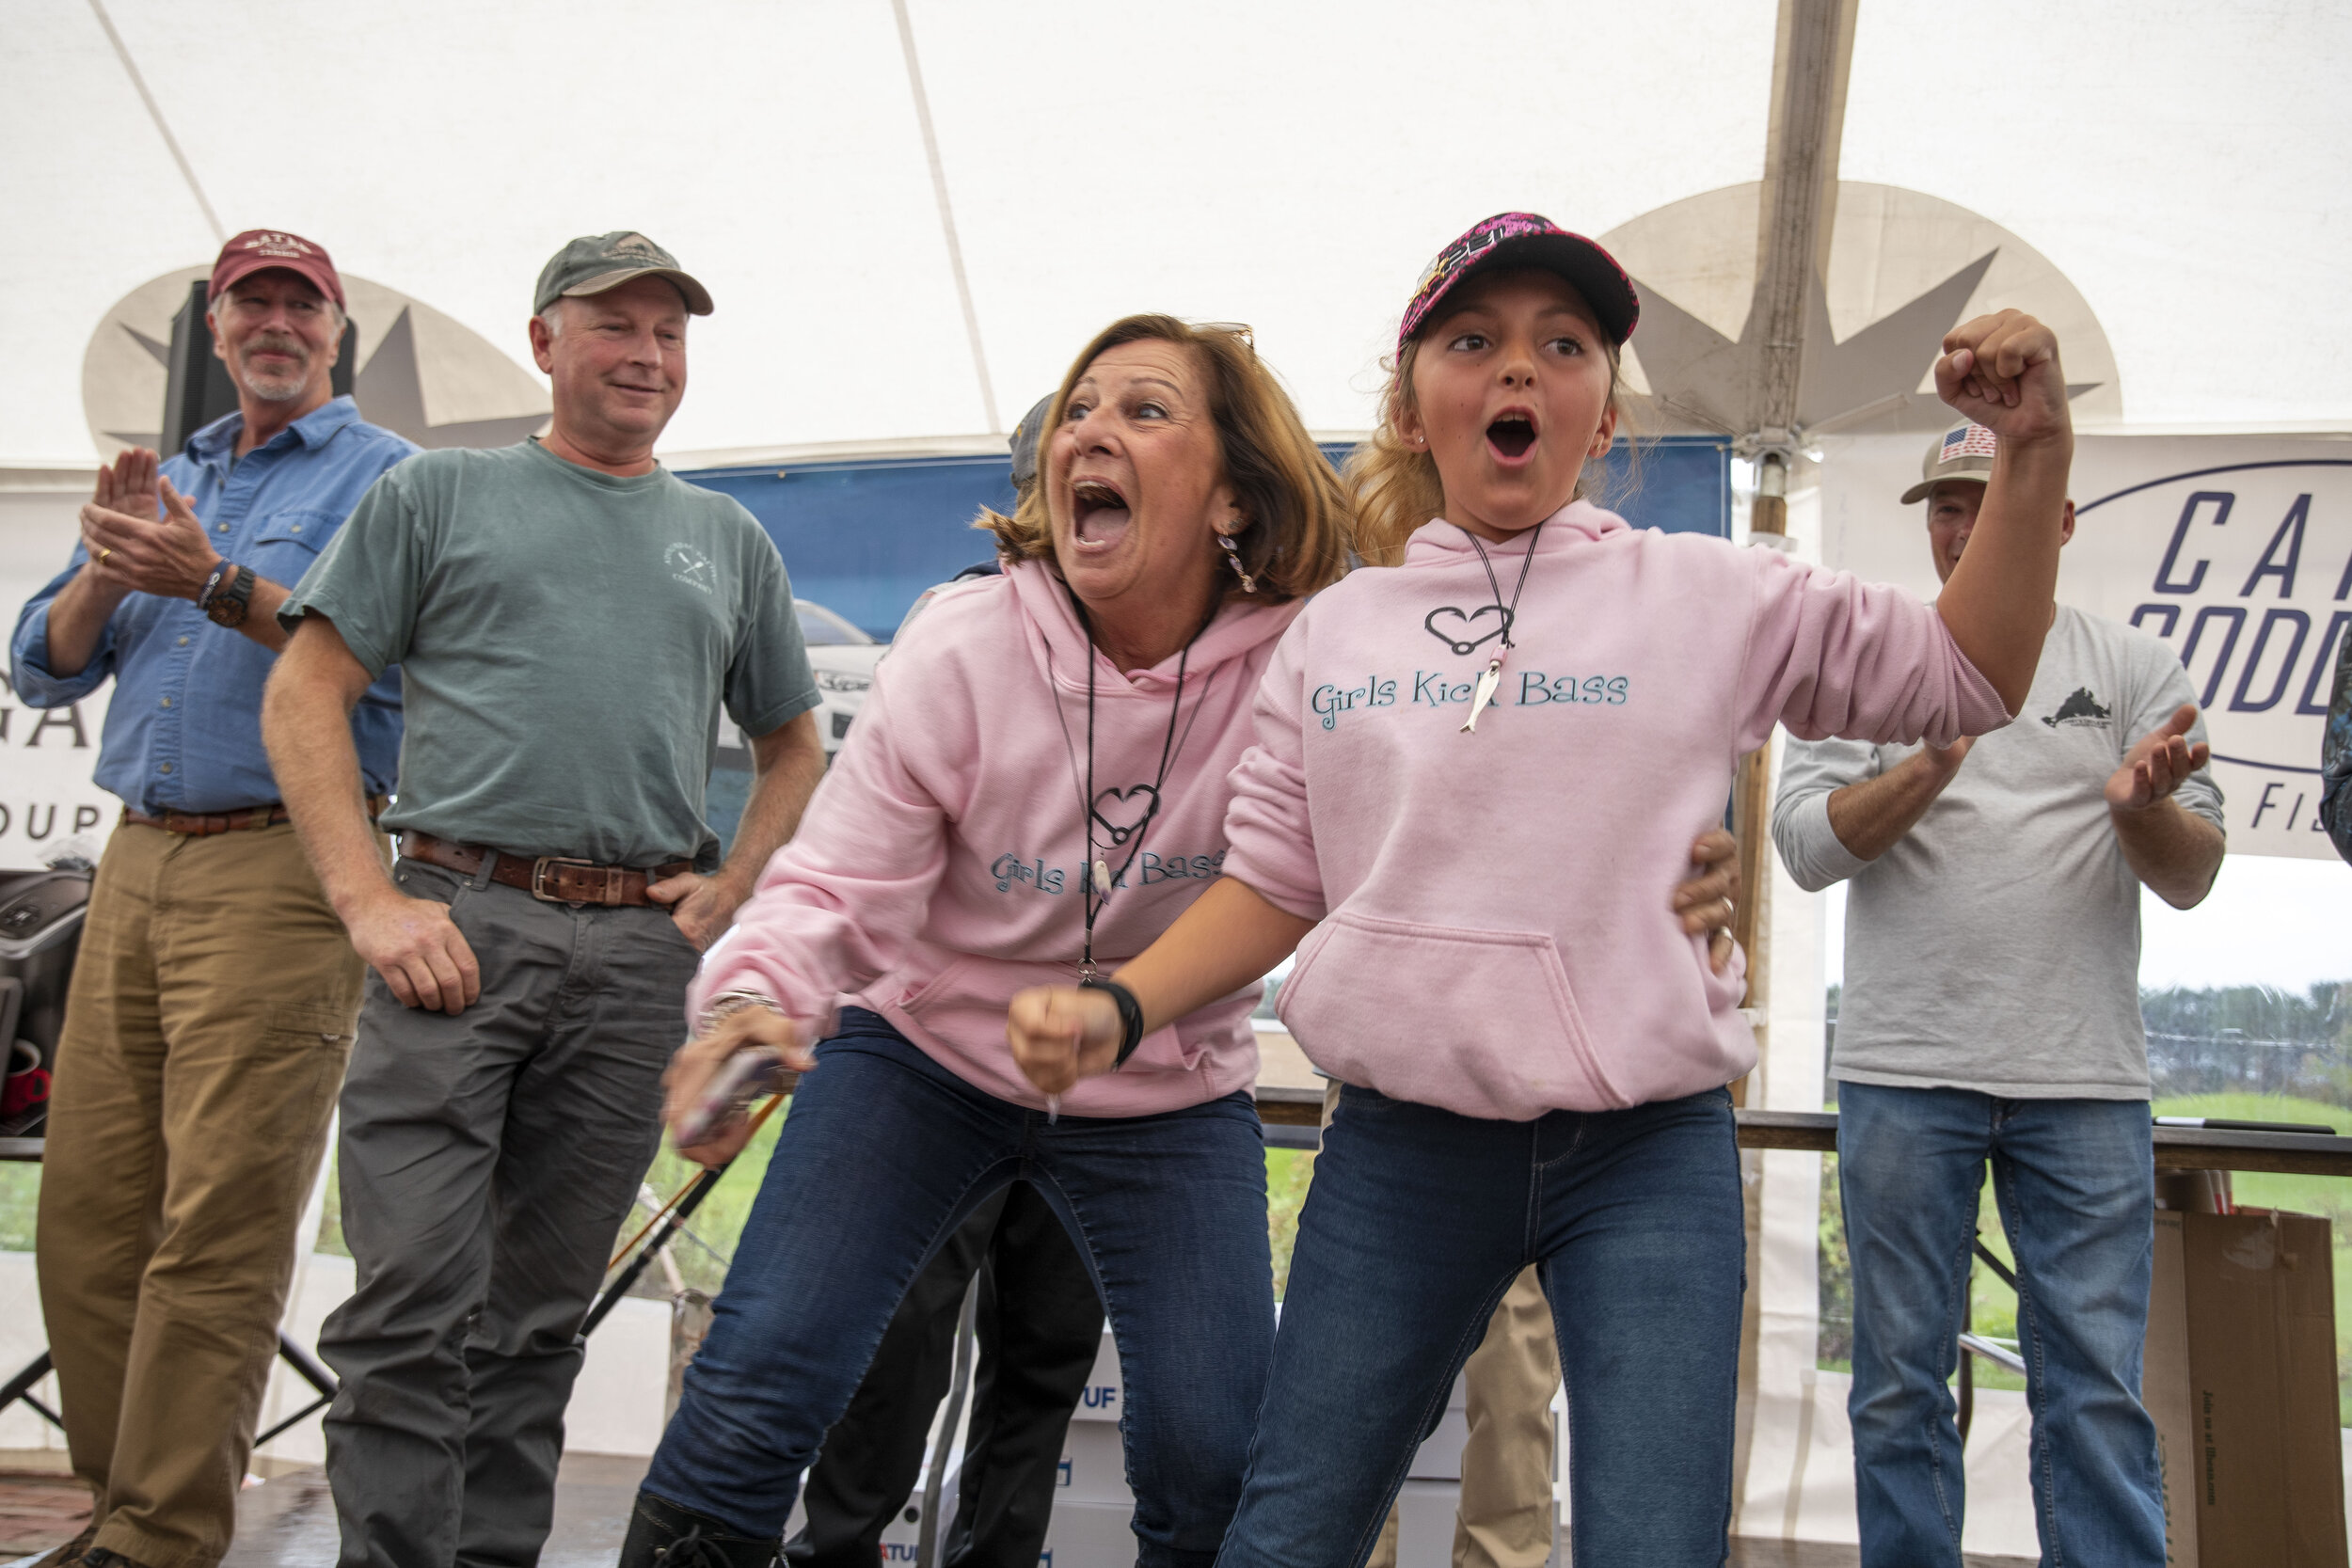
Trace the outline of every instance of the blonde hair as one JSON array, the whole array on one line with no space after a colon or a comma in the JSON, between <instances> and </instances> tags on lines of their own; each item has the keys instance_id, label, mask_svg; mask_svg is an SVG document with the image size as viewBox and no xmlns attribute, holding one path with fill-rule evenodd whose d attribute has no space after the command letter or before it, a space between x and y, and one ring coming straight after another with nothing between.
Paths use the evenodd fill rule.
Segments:
<instances>
[{"instance_id":1,"label":"blonde hair","mask_svg":"<svg viewBox=\"0 0 2352 1568\"><path fill-rule=\"evenodd\" d=\"M1400 563L1410 534L1444 512L1443 487L1435 458L1425 450L1407 445L1397 428L1403 415L1418 412L1411 373L1423 340L1418 336L1406 343L1390 366L1390 377L1379 403L1377 422L1370 437L1351 451L1342 471L1355 508L1357 549L1365 562L1380 566ZM1603 341L1612 374L1607 407L1616 413L1618 436L1630 439L1619 346ZM1574 499L1598 495L1602 481L1597 460L1588 459L1580 470Z\"/></svg>"},{"instance_id":2,"label":"blonde hair","mask_svg":"<svg viewBox=\"0 0 2352 1568\"><path fill-rule=\"evenodd\" d=\"M1277 602L1311 594L1336 580L1347 569L1350 515L1343 485L1306 430L1288 394L1257 356L1245 328L1188 324L1171 316L1150 313L1127 316L1103 330L1075 357L1052 400L1041 430L1039 481L1022 494L1011 517L985 509L974 525L994 533L1002 559L1053 561L1052 532L1045 494L1046 450L1076 383L1104 351L1131 341L1162 341L1194 349L1205 370L1211 412L1227 477L1245 525L1233 538L1242 564L1256 582L1258 599ZM1241 593L1239 579L1220 573L1227 595Z\"/></svg>"}]
</instances>

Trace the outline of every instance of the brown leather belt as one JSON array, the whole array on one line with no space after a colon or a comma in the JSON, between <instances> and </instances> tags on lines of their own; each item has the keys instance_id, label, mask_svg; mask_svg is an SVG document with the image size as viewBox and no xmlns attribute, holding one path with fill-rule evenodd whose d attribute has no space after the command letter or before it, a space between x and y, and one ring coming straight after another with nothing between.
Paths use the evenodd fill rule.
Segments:
<instances>
[{"instance_id":1,"label":"brown leather belt","mask_svg":"<svg viewBox=\"0 0 2352 1568\"><path fill-rule=\"evenodd\" d=\"M156 817L124 807L121 818L123 824L153 828L188 836L206 836L237 830L256 830L291 821L286 806L275 803L223 814L201 814L167 812Z\"/></svg>"},{"instance_id":2,"label":"brown leather belt","mask_svg":"<svg viewBox=\"0 0 2352 1568\"><path fill-rule=\"evenodd\" d=\"M541 901L578 904L647 906L653 903L644 893L648 883L692 871L692 861L667 862L649 872L597 864L584 860L551 856L529 857L499 851L490 880L525 891ZM477 874L487 848L447 842L413 829L402 832L399 848L403 856L469 877Z\"/></svg>"},{"instance_id":3,"label":"brown leather belt","mask_svg":"<svg viewBox=\"0 0 2352 1568\"><path fill-rule=\"evenodd\" d=\"M291 821L287 806L275 802L228 813L209 814L167 812L157 817L125 807L120 819L123 824L153 828L188 836L207 836L232 831L263 829ZM368 816L373 822L388 803L385 798L371 798L368 802Z\"/></svg>"}]
</instances>

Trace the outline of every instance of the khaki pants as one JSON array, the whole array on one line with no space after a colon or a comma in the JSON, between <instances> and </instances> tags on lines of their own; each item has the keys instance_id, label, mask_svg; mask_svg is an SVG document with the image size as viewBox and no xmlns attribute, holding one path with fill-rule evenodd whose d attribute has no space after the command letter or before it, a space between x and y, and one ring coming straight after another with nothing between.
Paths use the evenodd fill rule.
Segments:
<instances>
[{"instance_id":1,"label":"khaki pants","mask_svg":"<svg viewBox=\"0 0 2352 1568\"><path fill-rule=\"evenodd\" d=\"M1522 1272L1499 1304L1483 1341L1465 1365L1467 1436L1461 1458L1461 1481L1452 1557L1454 1568L1542 1568L1553 1549L1553 1419L1549 1402L1562 1379L1554 1321L1534 1267ZM1365 1568L1396 1568L1400 1518L1393 1504ZM1335 1080L1327 1085L1324 1125L1328 1127L1340 1085Z\"/></svg>"},{"instance_id":2,"label":"khaki pants","mask_svg":"<svg viewBox=\"0 0 2352 1568\"><path fill-rule=\"evenodd\" d=\"M37 1251L41 1299L75 1473L92 1489L100 1529L93 1543L151 1568L211 1568L226 1552L292 1271L297 1223L315 1178L358 1009L361 967L304 858L290 824L196 838L127 824L112 835L94 881L58 1052L40 1199Z\"/></svg>"}]
</instances>

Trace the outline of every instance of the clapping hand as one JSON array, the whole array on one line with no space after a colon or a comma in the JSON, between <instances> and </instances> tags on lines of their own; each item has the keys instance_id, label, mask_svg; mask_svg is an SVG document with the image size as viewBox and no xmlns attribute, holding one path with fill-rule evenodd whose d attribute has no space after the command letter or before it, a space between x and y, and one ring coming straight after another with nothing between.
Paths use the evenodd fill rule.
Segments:
<instances>
[{"instance_id":1,"label":"clapping hand","mask_svg":"<svg viewBox=\"0 0 2352 1568\"><path fill-rule=\"evenodd\" d=\"M103 509L121 513L148 522L157 521L161 514L158 453L151 450L133 447L118 454L112 465L103 465L99 470L91 504Z\"/></svg>"},{"instance_id":2,"label":"clapping hand","mask_svg":"<svg viewBox=\"0 0 2352 1568\"><path fill-rule=\"evenodd\" d=\"M2169 797L2187 777L2209 762L2210 750L2202 741L2192 746L2185 737L2200 713L2195 704L2182 704L2163 725L2136 743L2105 785L2105 797L2111 810L2124 812L2143 810Z\"/></svg>"},{"instance_id":3,"label":"clapping hand","mask_svg":"<svg viewBox=\"0 0 2352 1568\"><path fill-rule=\"evenodd\" d=\"M99 581L123 592L142 592L166 597L195 600L220 560L186 499L156 472L154 453L135 449L121 455L112 468L102 469L94 499L80 510L81 533ZM156 515L158 499L164 515Z\"/></svg>"}]
</instances>

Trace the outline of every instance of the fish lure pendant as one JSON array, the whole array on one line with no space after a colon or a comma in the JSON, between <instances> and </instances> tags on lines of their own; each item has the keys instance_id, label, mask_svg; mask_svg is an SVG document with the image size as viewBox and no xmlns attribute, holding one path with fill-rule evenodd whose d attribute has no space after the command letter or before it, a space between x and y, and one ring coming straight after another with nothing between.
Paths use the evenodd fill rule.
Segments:
<instances>
[{"instance_id":1,"label":"fish lure pendant","mask_svg":"<svg viewBox=\"0 0 2352 1568\"><path fill-rule=\"evenodd\" d=\"M1483 710L1491 701L1499 686L1503 663L1500 656L1494 657L1477 678L1468 717L1460 728L1460 733L1474 733L1475 725Z\"/></svg>"}]
</instances>

